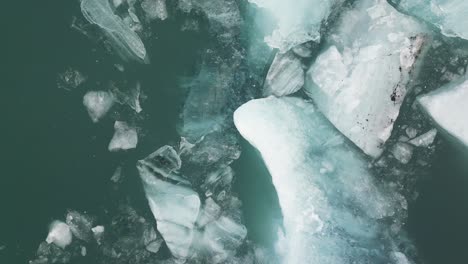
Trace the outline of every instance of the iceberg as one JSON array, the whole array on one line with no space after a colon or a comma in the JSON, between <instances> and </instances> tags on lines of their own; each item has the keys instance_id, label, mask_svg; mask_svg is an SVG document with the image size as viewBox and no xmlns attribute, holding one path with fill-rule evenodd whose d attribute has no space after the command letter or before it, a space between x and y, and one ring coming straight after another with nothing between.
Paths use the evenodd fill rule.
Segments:
<instances>
[{"instance_id":1,"label":"iceberg","mask_svg":"<svg viewBox=\"0 0 468 264\"><path fill-rule=\"evenodd\" d=\"M122 121L115 121L114 126L115 131L107 149L112 152L127 150L131 149L136 148L138 141L138 136L136 128L129 126L126 122Z\"/></svg>"},{"instance_id":2,"label":"iceberg","mask_svg":"<svg viewBox=\"0 0 468 264\"><path fill-rule=\"evenodd\" d=\"M308 262L328 264L357 263L393 263L393 256L399 251L396 246L397 242L392 236L402 237L397 226L391 224L400 222L406 206L406 199L390 186L376 181L368 171L368 163L362 154L354 148L350 142L332 126L313 104L302 99L286 97L279 98L269 97L264 99L252 100L238 108L234 114L234 122L241 135L259 151L272 177L273 183L277 191L284 220L285 239L281 239L279 247L284 254L283 263L291 264Z\"/></svg>"},{"instance_id":3,"label":"iceberg","mask_svg":"<svg viewBox=\"0 0 468 264\"><path fill-rule=\"evenodd\" d=\"M430 93L420 96L417 100L424 110L432 119L435 123L452 137L464 145L468 147L468 122L466 119L466 113L468 113L468 106L467 102L468 98L468 81L466 77L461 80L452 82Z\"/></svg>"},{"instance_id":4,"label":"iceberg","mask_svg":"<svg viewBox=\"0 0 468 264\"><path fill-rule=\"evenodd\" d=\"M468 2L464 0L388 0L400 10L406 13L414 16L431 24L440 29L441 33L450 37L459 37L464 39L468 39L468 29L466 25L467 20L466 15L468 11Z\"/></svg>"},{"instance_id":5,"label":"iceberg","mask_svg":"<svg viewBox=\"0 0 468 264\"><path fill-rule=\"evenodd\" d=\"M277 22L277 27L272 34L265 39L266 43L272 48L278 48L281 52L285 52L297 45L310 41L320 42L320 33L322 25L326 23L327 19L335 8L339 7L344 1L342 0L300 0L294 1L294 4L286 0L248 0L259 7L267 10Z\"/></svg>"},{"instance_id":6,"label":"iceberg","mask_svg":"<svg viewBox=\"0 0 468 264\"><path fill-rule=\"evenodd\" d=\"M121 55L123 59L133 58L139 61L144 61L146 57L146 49L141 39L121 18L114 13L108 0L81 0L81 11L84 16L90 23L95 24L101 28L107 35L117 52Z\"/></svg>"},{"instance_id":7,"label":"iceberg","mask_svg":"<svg viewBox=\"0 0 468 264\"><path fill-rule=\"evenodd\" d=\"M330 31L324 41L324 47L306 74L305 90L333 125L367 154L375 158L382 153L384 144L391 135L394 123L398 116L400 108L408 90L408 85L417 73L417 66L422 57L427 37L427 29L411 18L398 12L384 0L364 0L357 1L352 8L343 12L336 24Z\"/></svg>"},{"instance_id":8,"label":"iceberg","mask_svg":"<svg viewBox=\"0 0 468 264\"><path fill-rule=\"evenodd\" d=\"M158 150L147 158L142 160L138 161L137 166L143 185L150 208L157 222L157 227L173 256L179 259L186 259L189 255L194 234L195 224L200 210L201 204L199 196L189 185L179 181L173 177L163 176L167 173L174 173L180 168L180 164L178 160L174 158L175 150L171 151L171 147L166 146Z\"/></svg>"},{"instance_id":9,"label":"iceberg","mask_svg":"<svg viewBox=\"0 0 468 264\"><path fill-rule=\"evenodd\" d=\"M296 92L303 87L305 75L301 60L291 51L281 54L283 53L277 53L271 65L266 78L264 86L264 92L265 96L274 95L279 97L291 94Z\"/></svg>"},{"instance_id":10,"label":"iceberg","mask_svg":"<svg viewBox=\"0 0 468 264\"><path fill-rule=\"evenodd\" d=\"M99 122L107 113L113 105L115 101L114 95L112 93L105 91L89 91L84 95L83 100L83 104L86 108L91 120L95 123Z\"/></svg>"}]
</instances>

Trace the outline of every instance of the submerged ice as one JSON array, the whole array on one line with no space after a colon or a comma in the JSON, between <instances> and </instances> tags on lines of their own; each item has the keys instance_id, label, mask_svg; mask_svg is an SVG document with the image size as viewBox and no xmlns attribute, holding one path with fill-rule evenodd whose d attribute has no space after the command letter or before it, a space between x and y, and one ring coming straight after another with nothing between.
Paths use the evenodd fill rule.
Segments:
<instances>
[{"instance_id":1,"label":"submerged ice","mask_svg":"<svg viewBox=\"0 0 468 264\"><path fill-rule=\"evenodd\" d=\"M259 150L271 174L279 199L284 218L285 238L281 246L285 252L283 263L302 263L306 260L311 263L395 263L395 254L400 254L397 246L397 241L391 238L398 233L397 223L401 220L399 215L406 207L406 200L397 192L384 185L376 183L368 171L368 164L361 154L355 150L348 142L315 108L311 103L297 98L278 98L270 97L265 99L252 100L239 108L234 115L235 124L242 136Z\"/></svg>"},{"instance_id":2,"label":"submerged ice","mask_svg":"<svg viewBox=\"0 0 468 264\"><path fill-rule=\"evenodd\" d=\"M392 133L393 125L399 114L400 108L409 88L408 84L415 75L416 71L416 64L421 58L420 54L426 41L426 29L411 18L398 12L385 1L379 0L358 0L352 8L343 12L336 24L327 34L324 47L307 73L305 87L307 92L327 118L346 136L367 154L373 157L379 156L383 150L383 146Z\"/></svg>"}]
</instances>

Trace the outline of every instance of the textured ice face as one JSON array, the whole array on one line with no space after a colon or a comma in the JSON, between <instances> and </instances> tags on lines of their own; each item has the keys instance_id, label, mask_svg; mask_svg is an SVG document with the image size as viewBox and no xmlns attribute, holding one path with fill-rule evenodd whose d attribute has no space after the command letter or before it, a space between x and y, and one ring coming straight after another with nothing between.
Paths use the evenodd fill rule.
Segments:
<instances>
[{"instance_id":1,"label":"textured ice face","mask_svg":"<svg viewBox=\"0 0 468 264\"><path fill-rule=\"evenodd\" d=\"M139 61L144 61L146 56L146 50L144 45L139 36L118 16L113 11L108 0L81 0L81 10L84 16L89 22L97 25L104 30L114 46L116 50L124 59L132 57Z\"/></svg>"},{"instance_id":2,"label":"textured ice face","mask_svg":"<svg viewBox=\"0 0 468 264\"><path fill-rule=\"evenodd\" d=\"M287 0L248 0L253 3L262 8L264 8L273 15L278 25L277 29L268 37L265 40L270 47L275 48L279 48L282 53L295 46L308 41L320 41L320 29L334 8L342 4L343 0L298 0L293 3Z\"/></svg>"},{"instance_id":3,"label":"textured ice face","mask_svg":"<svg viewBox=\"0 0 468 264\"><path fill-rule=\"evenodd\" d=\"M285 96L296 92L303 87L304 83L304 77L305 73L300 58L296 56L294 52L290 51L283 54L281 53L277 53L271 65L265 81L264 90L265 95Z\"/></svg>"},{"instance_id":4,"label":"textured ice face","mask_svg":"<svg viewBox=\"0 0 468 264\"><path fill-rule=\"evenodd\" d=\"M441 30L442 34L451 37L459 37L464 39L468 39L468 29L466 25L467 20L466 15L468 12L468 1L464 0L390 0L397 8L411 15L413 15L433 25Z\"/></svg>"},{"instance_id":5,"label":"textured ice face","mask_svg":"<svg viewBox=\"0 0 468 264\"><path fill-rule=\"evenodd\" d=\"M339 130L367 154L373 157L379 156L383 149L383 145L391 135L393 125L399 114L399 110L407 92L407 86L416 71L415 67L417 60L421 59L421 53L425 40L425 28L409 17L399 13L385 1L379 0L365 0L357 2L353 8L344 12L335 26L327 35L325 41L326 45L308 71L306 77L306 90L318 107L333 124Z\"/></svg>"},{"instance_id":6,"label":"textured ice face","mask_svg":"<svg viewBox=\"0 0 468 264\"><path fill-rule=\"evenodd\" d=\"M304 259L312 263L392 263L394 253L393 240L389 238L391 219L398 221L398 212L405 204L404 198L396 192L392 193L385 187L376 184L367 170L368 163L348 142L315 108L312 104L301 99L284 97L280 98L269 97L265 99L253 100L238 108L234 115L235 124L242 136L259 150L269 170L278 195L284 218L285 238L281 246L285 254L284 264L304 263Z\"/></svg>"},{"instance_id":7,"label":"textured ice face","mask_svg":"<svg viewBox=\"0 0 468 264\"><path fill-rule=\"evenodd\" d=\"M466 114L468 113L468 81L464 78L461 80L453 82L431 93L422 96L417 99L419 103L438 126L445 130L450 135L466 146L468 146L468 122ZM429 139L432 137L429 134Z\"/></svg>"}]
</instances>

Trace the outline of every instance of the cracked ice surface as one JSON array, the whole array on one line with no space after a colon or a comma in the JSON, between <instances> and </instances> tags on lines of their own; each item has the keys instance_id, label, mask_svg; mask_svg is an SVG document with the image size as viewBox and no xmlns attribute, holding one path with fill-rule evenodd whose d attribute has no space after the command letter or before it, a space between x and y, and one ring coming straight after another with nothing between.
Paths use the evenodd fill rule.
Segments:
<instances>
[{"instance_id":1,"label":"cracked ice surface","mask_svg":"<svg viewBox=\"0 0 468 264\"><path fill-rule=\"evenodd\" d=\"M108 0L81 0L81 10L84 16L89 22L97 25L105 31L112 42L116 49L124 58L129 57L135 57L136 55L137 60L144 61L146 56L146 49L140 37L118 16L113 11Z\"/></svg>"},{"instance_id":2,"label":"cracked ice surface","mask_svg":"<svg viewBox=\"0 0 468 264\"><path fill-rule=\"evenodd\" d=\"M379 156L383 149L383 145L391 135L394 122L398 117L400 108L407 92L407 86L416 71L415 67L425 42L425 28L409 17L399 13L385 1L379 0L365 0L359 2L351 9L344 12L337 24L331 31L325 40L325 47L307 72L305 89L328 119L346 136L367 154L373 157Z\"/></svg>"},{"instance_id":3,"label":"cracked ice surface","mask_svg":"<svg viewBox=\"0 0 468 264\"><path fill-rule=\"evenodd\" d=\"M418 98L418 101L427 113L434 121L439 126L449 134L466 146L468 146L468 122L466 116L468 112L468 80L464 79L450 83L443 87L435 91Z\"/></svg>"},{"instance_id":4,"label":"cracked ice surface","mask_svg":"<svg viewBox=\"0 0 468 264\"><path fill-rule=\"evenodd\" d=\"M248 1L256 5L269 11L274 17L278 25L276 30L268 37L265 40L270 47L275 48L279 48L282 53L295 46L308 41L320 42L320 30L323 24L331 13L334 8L342 4L343 0L300 0L294 1L294 4L286 0L250 0Z\"/></svg>"},{"instance_id":5,"label":"cracked ice surface","mask_svg":"<svg viewBox=\"0 0 468 264\"><path fill-rule=\"evenodd\" d=\"M464 0L389 0L399 9L411 15L413 15L427 22L432 24L441 30L442 34L451 37L459 37L464 39L468 39L468 29L466 26L467 20L466 15L468 11L468 1Z\"/></svg>"},{"instance_id":6,"label":"cracked ice surface","mask_svg":"<svg viewBox=\"0 0 468 264\"><path fill-rule=\"evenodd\" d=\"M385 222L389 219L399 222L398 211L405 207L406 200L399 194L375 183L367 170L367 163L361 154L356 152L343 136L318 112L312 104L301 99L284 97L280 98L270 97L265 99L253 100L238 108L234 115L234 122L241 135L259 150L271 174L274 185L277 191L284 218L285 240L281 246L285 254L283 263L293 264L308 261L321 264L336 263L395 263L395 257L403 255L394 248L394 242L389 235L391 227Z\"/></svg>"}]
</instances>

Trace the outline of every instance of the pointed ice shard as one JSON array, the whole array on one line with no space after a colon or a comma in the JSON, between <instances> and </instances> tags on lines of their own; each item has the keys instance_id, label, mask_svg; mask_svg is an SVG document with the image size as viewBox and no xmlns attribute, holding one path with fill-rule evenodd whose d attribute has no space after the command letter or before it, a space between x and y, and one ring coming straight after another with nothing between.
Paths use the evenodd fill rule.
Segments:
<instances>
[{"instance_id":1,"label":"pointed ice shard","mask_svg":"<svg viewBox=\"0 0 468 264\"><path fill-rule=\"evenodd\" d=\"M388 189L383 185L377 184L367 170L368 164L364 158L322 115L312 104L301 99L284 97L280 98L270 97L248 102L235 111L234 118L235 124L242 136L259 150L272 177L273 183L277 191L284 219L285 237L282 247L285 253L284 262L289 264L315 263L340 264L345 263L392 263L392 253L395 249L390 233L394 231L390 223L400 221L399 213L406 201L401 195Z\"/></svg>"},{"instance_id":2,"label":"pointed ice shard","mask_svg":"<svg viewBox=\"0 0 468 264\"><path fill-rule=\"evenodd\" d=\"M279 48L282 53L295 46L308 41L320 42L320 31L322 26L332 12L334 8L337 8L345 1L341 0L298 0L293 3L287 0L248 0L253 3L262 8L264 8L271 13L276 20L278 25L273 34L265 39L269 46L273 48Z\"/></svg>"},{"instance_id":3,"label":"pointed ice shard","mask_svg":"<svg viewBox=\"0 0 468 264\"><path fill-rule=\"evenodd\" d=\"M54 243L55 245L59 247L64 248L69 245L72 241L72 233L69 226L66 224L60 221L56 221L52 222L49 229L49 233L46 239L46 242L50 244L50 243Z\"/></svg>"},{"instance_id":4,"label":"pointed ice shard","mask_svg":"<svg viewBox=\"0 0 468 264\"><path fill-rule=\"evenodd\" d=\"M91 119L95 123L99 121L99 120L103 118L113 105L115 101L115 99L112 93L105 91L89 91L84 95L83 99L83 103L86 108Z\"/></svg>"},{"instance_id":5,"label":"pointed ice shard","mask_svg":"<svg viewBox=\"0 0 468 264\"><path fill-rule=\"evenodd\" d=\"M115 130L114 135L109 144L108 148L110 152L126 150L136 148L138 141L138 137L137 132L135 128L130 126L124 121L116 121L114 125Z\"/></svg>"},{"instance_id":6,"label":"pointed ice shard","mask_svg":"<svg viewBox=\"0 0 468 264\"><path fill-rule=\"evenodd\" d=\"M398 9L404 12L417 17L433 25L441 30L442 34L451 37L459 37L464 39L468 39L468 28L465 26L468 21L466 14L468 13L468 1L464 0L390 0L389 2L393 3Z\"/></svg>"},{"instance_id":7,"label":"pointed ice shard","mask_svg":"<svg viewBox=\"0 0 468 264\"><path fill-rule=\"evenodd\" d=\"M281 53L277 53L271 65L265 81L264 90L265 96L274 95L279 97L291 94L296 92L303 87L304 83L305 74L302 65L301 60L291 51L283 54Z\"/></svg>"},{"instance_id":8,"label":"pointed ice shard","mask_svg":"<svg viewBox=\"0 0 468 264\"><path fill-rule=\"evenodd\" d=\"M118 16L113 11L108 0L81 0L81 10L85 18L91 23L98 25L105 32L117 51L124 59L133 58L140 61L144 61L146 57L146 50L144 45L139 36Z\"/></svg>"},{"instance_id":9,"label":"pointed ice shard","mask_svg":"<svg viewBox=\"0 0 468 264\"><path fill-rule=\"evenodd\" d=\"M417 99L419 103L438 126L439 126L450 135L461 143L468 147L468 121L466 115L468 112L468 80L464 78L461 80L450 83L443 87L428 94L422 96Z\"/></svg>"},{"instance_id":10,"label":"pointed ice shard","mask_svg":"<svg viewBox=\"0 0 468 264\"><path fill-rule=\"evenodd\" d=\"M177 258L184 259L189 256L195 225L200 209L201 204L198 194L189 187L188 185L178 181L171 177L160 176L164 173L177 171L180 166L179 160L173 156L177 154L174 153L166 146L154 153L147 158L143 160L138 161L137 166L149 204L151 210L157 222L157 227L173 256ZM149 163L152 159L154 162Z\"/></svg>"},{"instance_id":11,"label":"pointed ice shard","mask_svg":"<svg viewBox=\"0 0 468 264\"><path fill-rule=\"evenodd\" d=\"M426 29L411 18L399 13L384 0L365 0L356 2L353 8L342 13L339 20L326 38L324 48L307 72L305 89L323 113L335 126L339 130L367 154L373 157L377 157L381 154L384 144L391 135L393 125L399 114L399 110L407 92L407 85L416 72L416 62L422 59L420 55L426 40L425 35Z\"/></svg>"}]
</instances>

